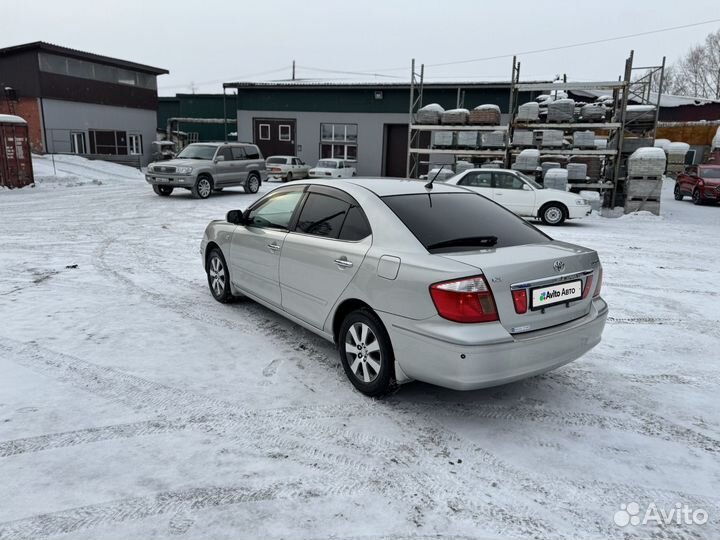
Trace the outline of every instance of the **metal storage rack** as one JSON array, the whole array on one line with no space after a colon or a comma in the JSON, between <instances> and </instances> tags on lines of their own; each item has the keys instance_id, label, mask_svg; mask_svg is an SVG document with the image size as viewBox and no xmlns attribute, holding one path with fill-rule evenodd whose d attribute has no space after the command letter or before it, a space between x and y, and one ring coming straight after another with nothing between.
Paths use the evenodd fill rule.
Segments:
<instances>
[{"instance_id":1,"label":"metal storage rack","mask_svg":"<svg viewBox=\"0 0 720 540\"><path fill-rule=\"evenodd\" d=\"M508 125L491 126L483 125L432 125L415 123L416 114L423 105L424 64L417 73L415 60L412 61L411 73L407 168L407 177L418 178L420 170L420 154L443 154L502 160L505 168L510 167L513 158L523 148L511 145L515 129L554 129L563 131L564 137L578 130L595 130L608 137L607 149L592 149L553 147L536 147L542 156L601 156L604 161L601 181L596 183L570 184L574 187L609 192L605 203L613 207L624 193L627 159L635 148L625 144L629 136L639 136L647 146L654 143L663 83L665 58L659 66L633 66L634 51L626 58L624 76L615 81L575 82L543 82L521 83L520 78L520 62L513 58L509 105L510 121ZM581 90L606 91L613 97L608 122L526 122L517 120L520 92L559 91ZM487 149L440 148L422 147L419 136L424 132L449 131L502 131L506 131L505 148ZM655 107L647 115L628 118L627 109L629 101L641 105L651 105ZM458 88L458 106L460 106L461 92ZM652 91L653 82L657 87L657 92Z\"/></svg>"}]
</instances>

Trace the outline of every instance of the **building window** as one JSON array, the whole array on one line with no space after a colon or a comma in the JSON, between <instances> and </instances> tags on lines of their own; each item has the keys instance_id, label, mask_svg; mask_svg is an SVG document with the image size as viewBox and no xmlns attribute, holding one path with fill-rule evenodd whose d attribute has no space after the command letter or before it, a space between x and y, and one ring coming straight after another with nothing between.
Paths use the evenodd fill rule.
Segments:
<instances>
[{"instance_id":1,"label":"building window","mask_svg":"<svg viewBox=\"0 0 720 540\"><path fill-rule=\"evenodd\" d=\"M321 124L320 145L320 158L332 158L349 160L353 161L357 160L357 142L358 130L356 124Z\"/></svg>"},{"instance_id":2,"label":"building window","mask_svg":"<svg viewBox=\"0 0 720 540\"><path fill-rule=\"evenodd\" d=\"M262 140L270 140L270 125L268 124L259 124L259 139Z\"/></svg>"},{"instance_id":3,"label":"building window","mask_svg":"<svg viewBox=\"0 0 720 540\"><path fill-rule=\"evenodd\" d=\"M278 126L279 128L279 140L282 141L291 141L291 125L282 124Z\"/></svg>"},{"instance_id":4,"label":"building window","mask_svg":"<svg viewBox=\"0 0 720 540\"><path fill-rule=\"evenodd\" d=\"M143 73L112 66L44 52L39 52L39 69L44 72L99 81L132 86L155 90L157 89L156 75Z\"/></svg>"},{"instance_id":5,"label":"building window","mask_svg":"<svg viewBox=\"0 0 720 540\"><path fill-rule=\"evenodd\" d=\"M130 155L142 155L143 153L142 134L130 134L128 138L128 149Z\"/></svg>"},{"instance_id":6,"label":"building window","mask_svg":"<svg viewBox=\"0 0 720 540\"><path fill-rule=\"evenodd\" d=\"M82 132L71 132L71 152L75 154L86 154L86 145L85 134Z\"/></svg>"},{"instance_id":7,"label":"building window","mask_svg":"<svg viewBox=\"0 0 720 540\"><path fill-rule=\"evenodd\" d=\"M89 130L90 154L121 155L128 155L128 149L127 134L123 131L99 130Z\"/></svg>"}]
</instances>

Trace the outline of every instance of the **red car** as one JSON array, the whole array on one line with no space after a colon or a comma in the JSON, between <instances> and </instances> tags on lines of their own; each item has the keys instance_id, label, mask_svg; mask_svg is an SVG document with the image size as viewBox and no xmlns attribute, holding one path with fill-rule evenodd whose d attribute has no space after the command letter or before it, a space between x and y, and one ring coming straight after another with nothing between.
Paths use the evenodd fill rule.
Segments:
<instances>
[{"instance_id":1,"label":"red car","mask_svg":"<svg viewBox=\"0 0 720 540\"><path fill-rule=\"evenodd\" d=\"M674 191L675 200L683 200L684 196L691 196L693 203L698 205L707 202L712 202L716 203L720 202L720 165L701 165L689 167L684 174L682 173L677 176Z\"/></svg>"}]
</instances>

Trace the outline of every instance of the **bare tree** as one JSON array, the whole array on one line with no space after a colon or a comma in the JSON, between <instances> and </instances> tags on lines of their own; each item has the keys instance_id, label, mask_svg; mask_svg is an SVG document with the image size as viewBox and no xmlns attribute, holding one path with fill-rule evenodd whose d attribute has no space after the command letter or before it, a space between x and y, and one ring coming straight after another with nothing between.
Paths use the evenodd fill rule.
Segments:
<instances>
[{"instance_id":1,"label":"bare tree","mask_svg":"<svg viewBox=\"0 0 720 540\"><path fill-rule=\"evenodd\" d=\"M670 67L672 76L666 78L664 85L667 93L677 94L716 99L720 99L720 29L707 35L704 42L691 48L685 56Z\"/></svg>"}]
</instances>

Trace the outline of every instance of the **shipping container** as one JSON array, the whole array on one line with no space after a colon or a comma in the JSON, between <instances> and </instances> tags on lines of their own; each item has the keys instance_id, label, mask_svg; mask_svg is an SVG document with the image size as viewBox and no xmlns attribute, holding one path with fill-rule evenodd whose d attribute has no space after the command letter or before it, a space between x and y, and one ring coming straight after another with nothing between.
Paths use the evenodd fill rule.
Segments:
<instances>
[{"instance_id":1,"label":"shipping container","mask_svg":"<svg viewBox=\"0 0 720 540\"><path fill-rule=\"evenodd\" d=\"M6 115L0 114L0 186L11 188L23 187L34 183L29 137L27 122L20 117L13 115Z\"/></svg>"}]
</instances>

